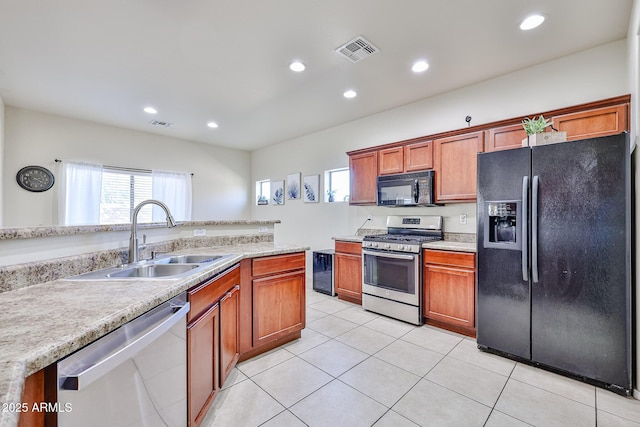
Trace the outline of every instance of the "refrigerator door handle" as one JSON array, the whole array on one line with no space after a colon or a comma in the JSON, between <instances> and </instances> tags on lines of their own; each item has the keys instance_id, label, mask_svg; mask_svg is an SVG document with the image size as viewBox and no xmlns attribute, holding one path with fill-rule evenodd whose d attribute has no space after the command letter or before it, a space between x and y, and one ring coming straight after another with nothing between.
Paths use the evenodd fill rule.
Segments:
<instances>
[{"instance_id":1,"label":"refrigerator door handle","mask_svg":"<svg viewBox=\"0 0 640 427\"><path fill-rule=\"evenodd\" d=\"M522 260L521 259L522 269L522 277L523 281L528 281L528 225L526 220L528 213L528 198L529 176L523 176L522 185L522 206L521 217L519 220L521 223Z\"/></svg>"},{"instance_id":2,"label":"refrigerator door handle","mask_svg":"<svg viewBox=\"0 0 640 427\"><path fill-rule=\"evenodd\" d=\"M539 179L537 175L533 177L532 184L532 228L531 247L532 255L531 253L532 261L532 278L534 283L538 283L539 279L538 270L538 201Z\"/></svg>"}]
</instances>

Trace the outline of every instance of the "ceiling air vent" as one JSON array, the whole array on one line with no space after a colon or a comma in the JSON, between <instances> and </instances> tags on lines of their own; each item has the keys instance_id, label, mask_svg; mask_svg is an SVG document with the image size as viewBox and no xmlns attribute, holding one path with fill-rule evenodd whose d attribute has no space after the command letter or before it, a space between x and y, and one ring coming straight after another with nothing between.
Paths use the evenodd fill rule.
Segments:
<instances>
[{"instance_id":1,"label":"ceiling air vent","mask_svg":"<svg viewBox=\"0 0 640 427\"><path fill-rule=\"evenodd\" d=\"M168 122L161 121L155 120L153 120L149 122L150 125L158 127L169 128L173 126L173 124Z\"/></svg>"},{"instance_id":2,"label":"ceiling air vent","mask_svg":"<svg viewBox=\"0 0 640 427\"><path fill-rule=\"evenodd\" d=\"M380 51L377 48L363 37L359 36L348 42L336 49L337 53L345 57L354 63L358 62Z\"/></svg>"}]
</instances>

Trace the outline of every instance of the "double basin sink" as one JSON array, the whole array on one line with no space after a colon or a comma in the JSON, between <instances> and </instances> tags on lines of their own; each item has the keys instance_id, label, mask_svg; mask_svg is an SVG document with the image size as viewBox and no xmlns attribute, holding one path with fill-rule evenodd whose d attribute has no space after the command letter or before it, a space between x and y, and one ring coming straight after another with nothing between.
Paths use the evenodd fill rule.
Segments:
<instances>
[{"instance_id":1,"label":"double basin sink","mask_svg":"<svg viewBox=\"0 0 640 427\"><path fill-rule=\"evenodd\" d=\"M173 279L186 276L206 267L222 263L235 256L235 254L228 254L224 255L175 255L160 257L156 259L141 261L137 263L93 271L76 276L67 278L73 280L103 280L107 279L118 280L122 279L157 278Z\"/></svg>"}]
</instances>

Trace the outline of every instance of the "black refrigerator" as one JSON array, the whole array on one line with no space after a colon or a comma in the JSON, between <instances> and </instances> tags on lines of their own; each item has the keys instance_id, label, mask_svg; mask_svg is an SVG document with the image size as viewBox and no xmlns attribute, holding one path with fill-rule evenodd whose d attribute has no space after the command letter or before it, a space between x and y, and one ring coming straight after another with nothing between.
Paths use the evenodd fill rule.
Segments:
<instances>
[{"instance_id":1,"label":"black refrigerator","mask_svg":"<svg viewBox=\"0 0 640 427\"><path fill-rule=\"evenodd\" d=\"M477 343L479 348L574 376L624 395L630 395L632 388L631 208L631 177L628 133L613 136L478 154L477 226Z\"/></svg>"}]
</instances>

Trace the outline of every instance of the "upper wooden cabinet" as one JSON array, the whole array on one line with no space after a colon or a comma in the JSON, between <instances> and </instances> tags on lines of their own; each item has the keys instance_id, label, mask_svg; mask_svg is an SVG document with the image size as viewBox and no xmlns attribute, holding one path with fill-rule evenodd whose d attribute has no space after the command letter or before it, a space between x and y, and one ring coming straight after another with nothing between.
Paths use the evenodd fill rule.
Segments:
<instances>
[{"instance_id":1,"label":"upper wooden cabinet","mask_svg":"<svg viewBox=\"0 0 640 427\"><path fill-rule=\"evenodd\" d=\"M483 151L484 141L484 132L475 132L434 140L434 164L436 187L436 201L440 203L447 202L472 202L476 200L477 164L477 153Z\"/></svg>"},{"instance_id":2,"label":"upper wooden cabinet","mask_svg":"<svg viewBox=\"0 0 640 427\"><path fill-rule=\"evenodd\" d=\"M369 152L365 153L351 155L349 159L350 169L350 198L349 203L353 205L357 205L376 204L377 198L377 186L376 182L378 171L378 167L377 152Z\"/></svg>"},{"instance_id":3,"label":"upper wooden cabinet","mask_svg":"<svg viewBox=\"0 0 640 427\"><path fill-rule=\"evenodd\" d=\"M400 173L404 172L404 150L402 146L379 150L378 153L378 174L383 175Z\"/></svg>"},{"instance_id":4,"label":"upper wooden cabinet","mask_svg":"<svg viewBox=\"0 0 640 427\"><path fill-rule=\"evenodd\" d=\"M433 141L423 141L410 144L404 146L404 170L407 172L412 172L433 169Z\"/></svg>"},{"instance_id":5,"label":"upper wooden cabinet","mask_svg":"<svg viewBox=\"0 0 640 427\"><path fill-rule=\"evenodd\" d=\"M627 104L620 105L555 116L552 118L554 127L559 131L563 131L567 132L567 141L577 140L618 134L628 129L628 108Z\"/></svg>"},{"instance_id":6,"label":"upper wooden cabinet","mask_svg":"<svg viewBox=\"0 0 640 427\"><path fill-rule=\"evenodd\" d=\"M432 141L423 141L401 146L378 150L378 175L382 175L421 171L426 170L433 169L433 145Z\"/></svg>"},{"instance_id":7,"label":"upper wooden cabinet","mask_svg":"<svg viewBox=\"0 0 640 427\"><path fill-rule=\"evenodd\" d=\"M492 128L487 131L487 137L485 142L484 151L487 152L496 151L521 147L522 140L528 136L520 123L516 124Z\"/></svg>"},{"instance_id":8,"label":"upper wooden cabinet","mask_svg":"<svg viewBox=\"0 0 640 427\"><path fill-rule=\"evenodd\" d=\"M476 202L476 189L477 153L484 151L496 151L521 147L526 135L521 123L525 116L475 126L465 130L454 130L374 147L348 152L350 162L351 182L350 205L375 205L377 200L377 190L376 179L379 175L413 172L431 169L435 170L436 202L440 203L463 202ZM630 95L626 95L559 109L527 115L527 117L543 116L553 121L555 130L567 132L568 141L618 134L629 129L629 111ZM469 132L461 135L460 132Z\"/></svg>"}]
</instances>

